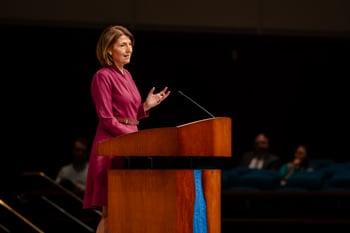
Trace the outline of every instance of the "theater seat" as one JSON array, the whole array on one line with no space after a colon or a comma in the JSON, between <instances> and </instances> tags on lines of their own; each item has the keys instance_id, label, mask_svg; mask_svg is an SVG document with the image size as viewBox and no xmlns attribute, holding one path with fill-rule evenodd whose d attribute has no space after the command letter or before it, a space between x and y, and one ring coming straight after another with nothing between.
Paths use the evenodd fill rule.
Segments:
<instances>
[{"instance_id":1,"label":"theater seat","mask_svg":"<svg viewBox=\"0 0 350 233\"><path fill-rule=\"evenodd\" d=\"M324 190L332 191L349 190L350 190L350 166L349 164L337 163L336 165L332 166L332 175L329 177L324 186Z\"/></svg>"},{"instance_id":2,"label":"theater seat","mask_svg":"<svg viewBox=\"0 0 350 233\"><path fill-rule=\"evenodd\" d=\"M279 171L269 170L263 170L251 169L247 172L246 172L239 177L236 188L242 188L264 190L272 190L277 189L279 188L280 180L280 176L278 172Z\"/></svg>"},{"instance_id":3,"label":"theater seat","mask_svg":"<svg viewBox=\"0 0 350 233\"><path fill-rule=\"evenodd\" d=\"M286 185L284 186L287 188L293 188L309 190L320 190L323 186L325 180L326 174L324 171L311 171L313 172L305 171L300 171L293 173L289 178Z\"/></svg>"},{"instance_id":4,"label":"theater seat","mask_svg":"<svg viewBox=\"0 0 350 233\"><path fill-rule=\"evenodd\" d=\"M231 189L232 187L236 187L239 185L239 181L240 177L251 170L247 167L237 167L235 168L222 170L222 188L225 189Z\"/></svg>"}]
</instances>

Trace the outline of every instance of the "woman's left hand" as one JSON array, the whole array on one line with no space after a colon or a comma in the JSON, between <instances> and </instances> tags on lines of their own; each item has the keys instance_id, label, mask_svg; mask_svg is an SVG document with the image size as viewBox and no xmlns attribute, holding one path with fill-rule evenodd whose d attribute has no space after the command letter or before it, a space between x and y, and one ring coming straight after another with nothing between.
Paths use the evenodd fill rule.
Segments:
<instances>
[{"instance_id":1,"label":"woman's left hand","mask_svg":"<svg viewBox=\"0 0 350 233\"><path fill-rule=\"evenodd\" d=\"M157 93L154 93L155 89L155 87L152 87L148 94L146 99L144 103L144 111L147 111L154 107L158 105L169 96L171 92L169 90L168 92L168 87L165 87L164 89Z\"/></svg>"}]
</instances>

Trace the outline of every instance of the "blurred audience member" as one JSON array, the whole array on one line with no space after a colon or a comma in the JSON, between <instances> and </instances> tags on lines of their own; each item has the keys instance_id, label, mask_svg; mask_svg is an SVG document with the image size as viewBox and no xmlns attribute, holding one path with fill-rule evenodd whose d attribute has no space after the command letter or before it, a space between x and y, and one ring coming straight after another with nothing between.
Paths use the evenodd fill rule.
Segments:
<instances>
[{"instance_id":1,"label":"blurred audience member","mask_svg":"<svg viewBox=\"0 0 350 233\"><path fill-rule=\"evenodd\" d=\"M287 183L287 181L292 174L300 170L312 171L313 169L310 167L309 162L308 152L306 146L301 144L296 147L293 157L293 160L282 165L280 169L281 181L281 186L285 186Z\"/></svg>"},{"instance_id":2,"label":"blurred audience member","mask_svg":"<svg viewBox=\"0 0 350 233\"><path fill-rule=\"evenodd\" d=\"M276 170L280 168L280 157L270 152L270 148L269 139L264 133L259 133L255 138L254 145L254 149L251 151L247 152L243 154L239 163L239 167L240 166L248 167L254 169L271 169Z\"/></svg>"},{"instance_id":3,"label":"blurred audience member","mask_svg":"<svg viewBox=\"0 0 350 233\"><path fill-rule=\"evenodd\" d=\"M78 196L83 197L84 192L85 190L85 186L88 168L89 143L88 139L83 137L78 137L80 138L75 139L71 153L72 157L72 161L68 164L65 165L60 169L56 178L56 182L77 194Z\"/></svg>"}]
</instances>

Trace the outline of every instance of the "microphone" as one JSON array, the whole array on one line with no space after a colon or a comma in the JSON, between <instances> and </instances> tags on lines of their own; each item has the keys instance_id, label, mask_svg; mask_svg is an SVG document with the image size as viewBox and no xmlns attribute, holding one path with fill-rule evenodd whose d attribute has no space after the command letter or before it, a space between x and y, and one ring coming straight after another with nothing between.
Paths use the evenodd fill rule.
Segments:
<instances>
[{"instance_id":1,"label":"microphone","mask_svg":"<svg viewBox=\"0 0 350 233\"><path fill-rule=\"evenodd\" d=\"M194 104L200 108L213 118L215 118L215 116L203 107L196 102L181 91L179 89L178 93L185 97L185 98L189 100Z\"/></svg>"}]
</instances>

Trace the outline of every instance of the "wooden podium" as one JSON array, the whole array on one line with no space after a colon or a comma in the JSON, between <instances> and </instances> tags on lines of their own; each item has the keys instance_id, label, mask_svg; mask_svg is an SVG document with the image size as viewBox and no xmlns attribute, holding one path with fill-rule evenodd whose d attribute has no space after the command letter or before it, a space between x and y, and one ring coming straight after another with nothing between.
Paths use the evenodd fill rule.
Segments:
<instances>
[{"instance_id":1,"label":"wooden podium","mask_svg":"<svg viewBox=\"0 0 350 233\"><path fill-rule=\"evenodd\" d=\"M196 190L194 179L194 169L111 169L108 174L108 233L194 233L193 228L194 206L196 199ZM137 132L117 137L98 143L98 155L105 156L153 156L220 157L230 157L232 153L231 129L232 125L231 119L227 117L217 117L197 121L174 127L169 127L141 130ZM206 205L207 233L221 233L221 169L202 169L201 174L202 189Z\"/></svg>"}]
</instances>

